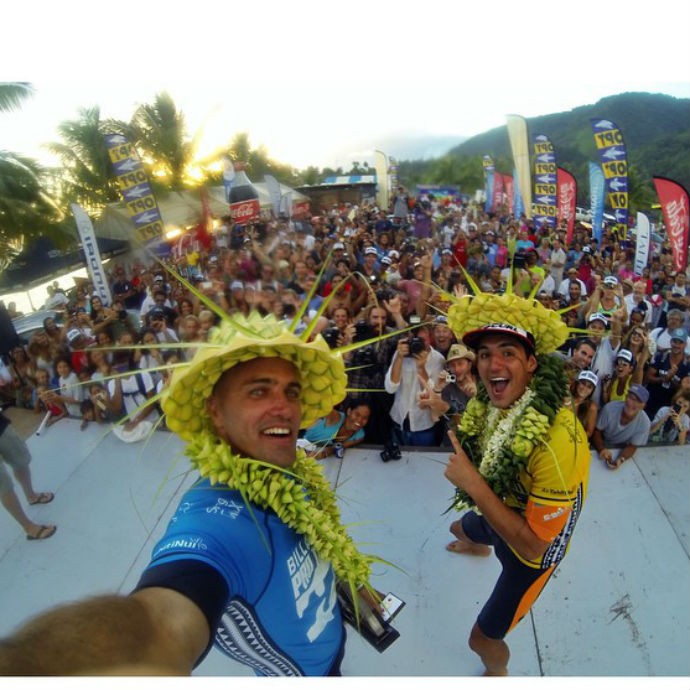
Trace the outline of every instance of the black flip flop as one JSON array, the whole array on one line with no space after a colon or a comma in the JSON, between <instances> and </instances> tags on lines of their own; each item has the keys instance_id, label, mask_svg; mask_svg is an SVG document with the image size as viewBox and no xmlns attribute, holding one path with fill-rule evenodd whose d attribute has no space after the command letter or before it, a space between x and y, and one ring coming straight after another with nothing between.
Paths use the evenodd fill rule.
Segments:
<instances>
[{"instance_id":1,"label":"black flip flop","mask_svg":"<svg viewBox=\"0 0 690 690\"><path fill-rule=\"evenodd\" d=\"M57 527L54 525L49 526L45 525L42 525L39 530L37 534L34 536L27 534L27 540L42 540L47 539L53 536L57 530Z\"/></svg>"}]
</instances>

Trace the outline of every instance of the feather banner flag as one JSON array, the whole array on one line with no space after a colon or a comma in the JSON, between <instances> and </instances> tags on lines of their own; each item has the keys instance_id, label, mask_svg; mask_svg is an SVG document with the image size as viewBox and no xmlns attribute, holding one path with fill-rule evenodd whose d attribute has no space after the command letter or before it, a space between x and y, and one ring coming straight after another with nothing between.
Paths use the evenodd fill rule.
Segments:
<instances>
[{"instance_id":1,"label":"feather banner flag","mask_svg":"<svg viewBox=\"0 0 690 690\"><path fill-rule=\"evenodd\" d=\"M390 190L389 183L390 185L388 172L389 168L388 161L386 154L379 150L375 150L375 166L377 182L376 195L376 199L377 205L380 210L388 211L389 207Z\"/></svg>"},{"instance_id":2,"label":"feather banner flag","mask_svg":"<svg viewBox=\"0 0 690 690\"><path fill-rule=\"evenodd\" d=\"M493 161L491 156L485 155L483 157L483 164L485 187L485 212L490 212L493 201L494 169L495 170Z\"/></svg>"},{"instance_id":3,"label":"feather banner flag","mask_svg":"<svg viewBox=\"0 0 690 690\"><path fill-rule=\"evenodd\" d=\"M507 115L507 125L515 170L515 179L521 196L523 211L527 218L532 218L531 171L527 125L525 118L518 115Z\"/></svg>"},{"instance_id":4,"label":"feather banner flag","mask_svg":"<svg viewBox=\"0 0 690 690\"><path fill-rule=\"evenodd\" d=\"M533 217L536 227L547 225L555 228L558 212L557 171L556 158L554 148L549 138L542 134L534 135L533 149L535 165L534 201L532 207Z\"/></svg>"},{"instance_id":5,"label":"feather banner flag","mask_svg":"<svg viewBox=\"0 0 690 690\"><path fill-rule=\"evenodd\" d=\"M572 240L574 229L577 194L577 183L575 178L570 172L560 166L557 170L558 213L558 224L565 220L566 224L566 244L570 244Z\"/></svg>"},{"instance_id":6,"label":"feather banner flag","mask_svg":"<svg viewBox=\"0 0 690 690\"><path fill-rule=\"evenodd\" d=\"M104 139L120 192L135 227L136 239L143 244L159 241L163 238L164 226L158 205L141 160L135 148L122 134L105 134Z\"/></svg>"},{"instance_id":7,"label":"feather banner flag","mask_svg":"<svg viewBox=\"0 0 690 690\"><path fill-rule=\"evenodd\" d=\"M513 177L508 175L503 175L504 196L508 214L512 214L514 210L514 190Z\"/></svg>"},{"instance_id":8,"label":"feather banner flag","mask_svg":"<svg viewBox=\"0 0 690 690\"><path fill-rule=\"evenodd\" d=\"M634 272L636 276L642 276L643 270L647 265L649 257L650 241L651 232L649 219L644 213L637 212L636 235L636 250L634 264Z\"/></svg>"},{"instance_id":9,"label":"feather banner flag","mask_svg":"<svg viewBox=\"0 0 690 690\"><path fill-rule=\"evenodd\" d=\"M620 130L615 123L607 119L591 118L591 124L596 146L599 151L605 180L608 206L612 209L616 219L617 231L619 238L624 240L627 236L628 222L628 171L627 150Z\"/></svg>"},{"instance_id":10,"label":"feather banner flag","mask_svg":"<svg viewBox=\"0 0 690 690\"><path fill-rule=\"evenodd\" d=\"M688 263L688 249L690 216L688 191L679 183L665 177L655 176L653 178L656 191L659 198L667 234L671 245L674 267L676 271L685 271Z\"/></svg>"},{"instance_id":11,"label":"feather banner flag","mask_svg":"<svg viewBox=\"0 0 690 690\"><path fill-rule=\"evenodd\" d=\"M495 213L499 213L502 211L504 190L503 183L503 174L494 171L493 196L492 198L491 211Z\"/></svg>"},{"instance_id":12,"label":"feather banner flag","mask_svg":"<svg viewBox=\"0 0 690 690\"><path fill-rule=\"evenodd\" d=\"M525 213L524 204L522 195L520 190L518 174L516 169L514 169L512 178L513 182L513 214L516 219L518 219Z\"/></svg>"},{"instance_id":13,"label":"feather banner flag","mask_svg":"<svg viewBox=\"0 0 690 690\"><path fill-rule=\"evenodd\" d=\"M84 210L76 203L70 204L75 220L85 257L89 276L96 292L104 305L112 305L112 298L108 278L103 266L92 222Z\"/></svg>"},{"instance_id":14,"label":"feather banner flag","mask_svg":"<svg viewBox=\"0 0 690 690\"><path fill-rule=\"evenodd\" d=\"M603 172L600 166L593 162L589 162L590 209L592 217L592 236L596 239L598 244L601 242L603 226L604 203L605 191L605 181Z\"/></svg>"}]
</instances>

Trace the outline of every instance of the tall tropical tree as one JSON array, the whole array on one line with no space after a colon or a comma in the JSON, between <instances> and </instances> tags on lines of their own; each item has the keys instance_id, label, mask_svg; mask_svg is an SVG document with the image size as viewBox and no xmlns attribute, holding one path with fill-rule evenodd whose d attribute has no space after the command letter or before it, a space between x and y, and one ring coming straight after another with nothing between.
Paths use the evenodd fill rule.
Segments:
<instances>
[{"instance_id":1,"label":"tall tropical tree","mask_svg":"<svg viewBox=\"0 0 690 690\"><path fill-rule=\"evenodd\" d=\"M66 207L72 202L76 202L89 212L97 212L107 204L119 200L118 191L113 176L111 165L103 137L107 127L100 117L100 107L80 108L78 120L63 121L57 128L62 141L49 144L48 149L60 158L63 168L61 193Z\"/></svg>"},{"instance_id":2,"label":"tall tropical tree","mask_svg":"<svg viewBox=\"0 0 690 690\"><path fill-rule=\"evenodd\" d=\"M9 151L0 151L0 269L4 267L21 248L25 239L47 233L57 218L57 209L44 189L45 172L34 160ZM32 95L33 89L29 83L21 82L0 82L0 113L16 109L20 106L21 102Z\"/></svg>"},{"instance_id":3,"label":"tall tropical tree","mask_svg":"<svg viewBox=\"0 0 690 690\"><path fill-rule=\"evenodd\" d=\"M170 94L163 92L157 94L153 103L140 105L132 118L131 127L132 137L144 160L151 168L154 176L158 178L162 177L173 190L183 190L187 184L186 174L194 153L192 143L187 136L184 114L177 108Z\"/></svg>"}]
</instances>

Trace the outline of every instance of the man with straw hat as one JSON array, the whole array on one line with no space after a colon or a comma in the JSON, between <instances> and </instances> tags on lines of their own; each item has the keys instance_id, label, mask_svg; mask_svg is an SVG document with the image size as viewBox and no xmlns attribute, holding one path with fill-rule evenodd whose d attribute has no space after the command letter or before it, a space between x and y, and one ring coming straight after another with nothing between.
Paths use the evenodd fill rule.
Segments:
<instances>
[{"instance_id":1,"label":"man with straw hat","mask_svg":"<svg viewBox=\"0 0 690 690\"><path fill-rule=\"evenodd\" d=\"M333 493L318 463L296 448L298 431L323 416L345 397L346 379L342 357L319 337L308 343L309 329L300 337L273 316L223 316L209 343L199 348L192 361L176 369L162 402L169 428L189 443L185 451L202 477L183 498L133 594L126 596L105 596L55 609L26 624L13 638L0 642L0 673L13 675L114 673L131 675L140 673L189 674L215 642L222 652L252 668L259 675L338 675L346 637L335 582L344 583L351 593L364 589L376 598L369 584L370 566L378 558L360 553L341 524Z\"/></svg>"},{"instance_id":2,"label":"man with straw hat","mask_svg":"<svg viewBox=\"0 0 690 690\"><path fill-rule=\"evenodd\" d=\"M477 353L475 364L480 380L477 396L471 399L456 431L448 432L454 449L444 475L456 488L455 509L471 509L449 527L455 538L447 547L450 552L483 556L490 554L492 546L502 565L502 573L470 632L469 647L481 657L487 675L507 675L510 651L503 638L524 617L565 554L586 495L590 457L587 436L572 410L563 405L567 395L567 382L561 359L551 355L569 334L557 311L544 308L534 297L538 284L526 299L513 294L510 283L505 294L484 294L469 280L475 294L458 297L448 311L449 324L460 341Z\"/></svg>"}]
</instances>

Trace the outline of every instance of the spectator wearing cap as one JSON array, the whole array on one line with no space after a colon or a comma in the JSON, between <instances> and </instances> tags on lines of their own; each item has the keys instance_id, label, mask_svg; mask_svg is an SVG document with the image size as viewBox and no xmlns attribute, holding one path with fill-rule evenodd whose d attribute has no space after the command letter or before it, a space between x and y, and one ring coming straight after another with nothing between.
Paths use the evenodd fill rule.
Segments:
<instances>
[{"instance_id":1,"label":"spectator wearing cap","mask_svg":"<svg viewBox=\"0 0 690 690\"><path fill-rule=\"evenodd\" d=\"M433 319L431 335L432 337L432 344L434 348L446 358L451 348L456 341L455 335L448 325L448 321L445 315L440 314Z\"/></svg>"},{"instance_id":2,"label":"spectator wearing cap","mask_svg":"<svg viewBox=\"0 0 690 690\"><path fill-rule=\"evenodd\" d=\"M155 306L149 313L147 317L147 325L155 332L158 343L175 343L179 342L179 338L173 329L169 327L165 310Z\"/></svg>"},{"instance_id":3,"label":"spectator wearing cap","mask_svg":"<svg viewBox=\"0 0 690 690\"><path fill-rule=\"evenodd\" d=\"M83 371L87 369L89 365L87 349L90 343L83 331L78 328L72 328L67 333L67 340L69 348L69 358L70 368L78 375Z\"/></svg>"},{"instance_id":4,"label":"spectator wearing cap","mask_svg":"<svg viewBox=\"0 0 690 690\"><path fill-rule=\"evenodd\" d=\"M165 283L162 274L155 274L153 282L141 304L140 315L140 321L145 323L147 315L154 306L173 308L168 298L168 294L165 288ZM156 300L156 294L160 296ZM160 297L162 294L162 300Z\"/></svg>"},{"instance_id":5,"label":"spectator wearing cap","mask_svg":"<svg viewBox=\"0 0 690 690\"><path fill-rule=\"evenodd\" d=\"M658 327L653 329L650 334L650 340L654 342L657 353L669 352L671 345L671 333L676 330L683 327L683 311L676 309L671 309L666 316L666 327ZM689 337L685 348L686 356L690 356L690 339Z\"/></svg>"},{"instance_id":6,"label":"spectator wearing cap","mask_svg":"<svg viewBox=\"0 0 690 690\"><path fill-rule=\"evenodd\" d=\"M570 385L570 404L587 435L587 439L591 439L595 429L598 415L598 405L593 399L593 393L597 389L599 381L597 375L589 369L583 369L578 373L576 378Z\"/></svg>"},{"instance_id":7,"label":"spectator wearing cap","mask_svg":"<svg viewBox=\"0 0 690 690\"><path fill-rule=\"evenodd\" d=\"M615 361L615 356L621 344L621 326L620 321L614 320L610 322L604 314L596 312L589 317L587 325L590 340L596 344L596 351L590 367L599 376L599 384L594 395L595 402L600 405L601 395L601 390L604 380L613 376Z\"/></svg>"},{"instance_id":8,"label":"spectator wearing cap","mask_svg":"<svg viewBox=\"0 0 690 690\"><path fill-rule=\"evenodd\" d=\"M649 398L649 393L645 387L639 384L632 384L624 401L612 401L602 407L592 438L592 443L600 458L610 470L616 470L626 461L633 457L638 447L646 445L648 440L651 426L650 418L644 410ZM609 448L622 447L615 455Z\"/></svg>"},{"instance_id":9,"label":"spectator wearing cap","mask_svg":"<svg viewBox=\"0 0 690 690\"><path fill-rule=\"evenodd\" d=\"M622 287L616 277L609 275L601 279L594 273L596 285L588 300L588 305L585 311L587 319L592 313L602 313L610 319L616 314L623 324L628 324L628 312L622 292Z\"/></svg>"},{"instance_id":10,"label":"spectator wearing cap","mask_svg":"<svg viewBox=\"0 0 690 690\"><path fill-rule=\"evenodd\" d=\"M377 278L380 270L380 266L378 256L378 251L372 244L363 249L361 261L358 265L357 270L370 281Z\"/></svg>"},{"instance_id":11,"label":"spectator wearing cap","mask_svg":"<svg viewBox=\"0 0 690 690\"><path fill-rule=\"evenodd\" d=\"M613 376L605 381L602 387L601 399L602 405L612 401L623 401L627 396L628 391L631 385L642 383L644 368L637 361L633 353L629 350L621 348L617 353L615 359Z\"/></svg>"},{"instance_id":12,"label":"spectator wearing cap","mask_svg":"<svg viewBox=\"0 0 690 690\"><path fill-rule=\"evenodd\" d=\"M673 397L679 389L684 378L690 376L690 363L685 353L688 339L687 331L681 327L670 331L670 349L666 351L658 351L647 370L645 378L645 384L649 390L650 396L647 408L648 413L652 418L661 407L669 405Z\"/></svg>"}]
</instances>

